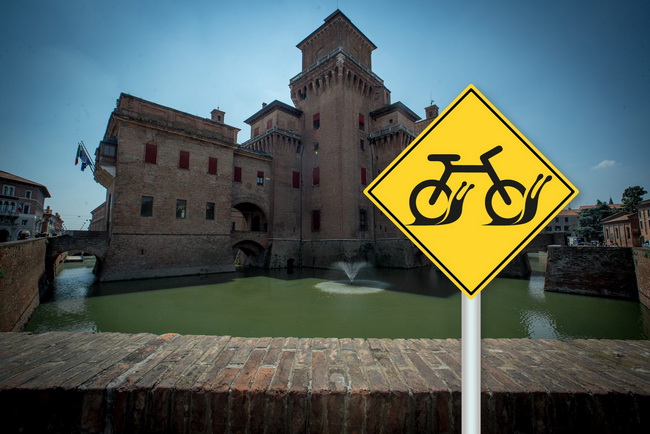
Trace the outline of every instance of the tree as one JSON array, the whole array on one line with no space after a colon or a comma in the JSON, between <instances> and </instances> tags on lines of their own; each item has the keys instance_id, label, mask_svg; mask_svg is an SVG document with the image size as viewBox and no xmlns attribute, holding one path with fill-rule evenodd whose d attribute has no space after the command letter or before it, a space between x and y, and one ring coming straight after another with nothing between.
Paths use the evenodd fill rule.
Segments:
<instances>
[{"instance_id":1,"label":"tree","mask_svg":"<svg viewBox=\"0 0 650 434\"><path fill-rule=\"evenodd\" d=\"M603 240L603 233L602 220L607 217L615 213L615 209L609 207L608 203L597 200L596 206L592 208L586 208L581 211L578 216L578 226L575 230L576 234L588 240Z\"/></svg>"},{"instance_id":2,"label":"tree","mask_svg":"<svg viewBox=\"0 0 650 434\"><path fill-rule=\"evenodd\" d=\"M623 209L626 213L636 213L638 204L643 198L643 195L648 192L642 187L638 186L630 186L624 190L622 197Z\"/></svg>"}]
</instances>

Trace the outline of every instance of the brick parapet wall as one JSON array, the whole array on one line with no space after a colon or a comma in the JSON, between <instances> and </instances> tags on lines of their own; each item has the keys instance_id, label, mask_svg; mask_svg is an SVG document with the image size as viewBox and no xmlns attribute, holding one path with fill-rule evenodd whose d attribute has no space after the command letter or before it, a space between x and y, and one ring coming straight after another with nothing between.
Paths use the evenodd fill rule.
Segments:
<instances>
[{"instance_id":1,"label":"brick parapet wall","mask_svg":"<svg viewBox=\"0 0 650 434\"><path fill-rule=\"evenodd\" d=\"M39 305L39 289L45 285L45 263L46 239L41 238L29 240L10 242L0 244L0 332L20 330L27 321L32 312Z\"/></svg>"},{"instance_id":2,"label":"brick parapet wall","mask_svg":"<svg viewBox=\"0 0 650 434\"><path fill-rule=\"evenodd\" d=\"M650 308L650 249L646 248L633 248L632 250L637 284L639 295L639 299L646 307Z\"/></svg>"},{"instance_id":3,"label":"brick parapet wall","mask_svg":"<svg viewBox=\"0 0 650 434\"><path fill-rule=\"evenodd\" d=\"M544 290L548 291L638 300L638 295L635 271L631 248L599 247L580 247L549 247L548 251Z\"/></svg>"},{"instance_id":4,"label":"brick parapet wall","mask_svg":"<svg viewBox=\"0 0 650 434\"><path fill-rule=\"evenodd\" d=\"M43 334L7 333L0 335L0 415L4 432L173 432L283 433L300 432L358 433L391 432L460 432L461 387L460 340L243 338L232 337L102 333L47 333ZM484 340L482 348L482 432L567 432L641 432L650 425L650 377L646 371L650 361L650 341L573 340Z\"/></svg>"}]
</instances>

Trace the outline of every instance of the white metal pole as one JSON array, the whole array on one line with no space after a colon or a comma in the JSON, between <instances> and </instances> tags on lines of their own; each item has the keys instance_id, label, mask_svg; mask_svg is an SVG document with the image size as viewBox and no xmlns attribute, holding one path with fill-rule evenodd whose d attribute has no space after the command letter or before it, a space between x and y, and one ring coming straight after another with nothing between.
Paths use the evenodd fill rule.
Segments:
<instances>
[{"instance_id":1,"label":"white metal pole","mask_svg":"<svg viewBox=\"0 0 650 434\"><path fill-rule=\"evenodd\" d=\"M480 434L481 422L481 302L479 293L472 299L462 294L462 322L461 326L462 364L462 391L461 396L462 434Z\"/></svg>"}]
</instances>

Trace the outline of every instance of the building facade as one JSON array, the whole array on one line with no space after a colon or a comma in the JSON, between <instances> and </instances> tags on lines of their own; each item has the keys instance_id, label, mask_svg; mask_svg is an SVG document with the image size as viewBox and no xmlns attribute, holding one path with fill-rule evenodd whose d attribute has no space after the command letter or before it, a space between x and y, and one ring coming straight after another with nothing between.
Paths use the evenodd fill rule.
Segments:
<instances>
[{"instance_id":1,"label":"building facade","mask_svg":"<svg viewBox=\"0 0 650 434\"><path fill-rule=\"evenodd\" d=\"M638 215L640 235L640 241L641 245L646 247L650 247L650 199L648 199L640 202L637 207L638 211Z\"/></svg>"},{"instance_id":2,"label":"building facade","mask_svg":"<svg viewBox=\"0 0 650 434\"><path fill-rule=\"evenodd\" d=\"M606 245L620 247L641 247L639 225L639 219L637 213L628 213L620 211L602 220L604 238Z\"/></svg>"},{"instance_id":3,"label":"building facade","mask_svg":"<svg viewBox=\"0 0 650 434\"><path fill-rule=\"evenodd\" d=\"M292 105L277 100L265 105L244 121L250 126L250 138L242 144L236 143L239 130L225 123L225 112L215 109L208 120L122 93L110 118L105 135L96 152L95 179L107 188L106 202L94 212L92 229L108 231L111 241L101 278L108 280L204 273L233 270L234 258L251 265L274 268L298 265L324 268L341 259L364 260L380 266L415 267L425 262L421 253L362 195L366 185L398 155L438 114L437 105L426 107L424 120L399 101L392 104L389 90L372 70L371 55L376 46L342 13L338 10L326 18L324 24L297 45L302 52L302 69L289 83Z\"/></svg>"},{"instance_id":4,"label":"building facade","mask_svg":"<svg viewBox=\"0 0 650 434\"><path fill-rule=\"evenodd\" d=\"M51 197L47 188L43 185L9 173L4 171L0 171L0 242L17 240L28 236L32 237L42 232L45 199Z\"/></svg>"}]
</instances>

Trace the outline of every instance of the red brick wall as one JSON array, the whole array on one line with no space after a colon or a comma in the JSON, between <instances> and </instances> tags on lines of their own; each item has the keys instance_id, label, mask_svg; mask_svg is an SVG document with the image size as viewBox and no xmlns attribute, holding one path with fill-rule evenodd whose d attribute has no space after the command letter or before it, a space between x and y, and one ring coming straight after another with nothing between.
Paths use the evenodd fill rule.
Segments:
<instances>
[{"instance_id":1,"label":"red brick wall","mask_svg":"<svg viewBox=\"0 0 650 434\"><path fill-rule=\"evenodd\" d=\"M646 307L650 308L650 249L646 248L632 248L638 290L639 292L639 299Z\"/></svg>"},{"instance_id":2,"label":"red brick wall","mask_svg":"<svg viewBox=\"0 0 650 434\"><path fill-rule=\"evenodd\" d=\"M0 244L0 332L16 331L20 330L39 303L39 284L42 284L45 274L45 262L46 238L4 243Z\"/></svg>"}]
</instances>

